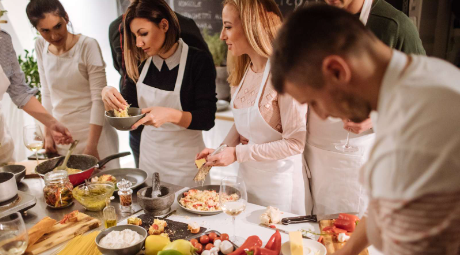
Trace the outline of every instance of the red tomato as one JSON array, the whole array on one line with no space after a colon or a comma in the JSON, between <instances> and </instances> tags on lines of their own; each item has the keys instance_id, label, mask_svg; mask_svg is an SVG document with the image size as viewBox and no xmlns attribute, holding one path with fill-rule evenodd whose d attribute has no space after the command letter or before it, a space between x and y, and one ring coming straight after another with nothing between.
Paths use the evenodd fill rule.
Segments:
<instances>
[{"instance_id":1,"label":"red tomato","mask_svg":"<svg viewBox=\"0 0 460 255\"><path fill-rule=\"evenodd\" d=\"M349 232L353 232L355 229L356 225L357 224L353 221L342 219L336 219L334 222L334 226L338 228L343 229Z\"/></svg>"},{"instance_id":2,"label":"red tomato","mask_svg":"<svg viewBox=\"0 0 460 255\"><path fill-rule=\"evenodd\" d=\"M222 241L227 240L229 240L229 235L224 233L225 234L221 234L220 238Z\"/></svg>"},{"instance_id":3,"label":"red tomato","mask_svg":"<svg viewBox=\"0 0 460 255\"><path fill-rule=\"evenodd\" d=\"M190 242L194 247L198 242L198 240L196 239L191 239Z\"/></svg>"},{"instance_id":4,"label":"red tomato","mask_svg":"<svg viewBox=\"0 0 460 255\"><path fill-rule=\"evenodd\" d=\"M204 235L200 237L200 243L204 245L205 244L209 243L210 240L208 236L206 235Z\"/></svg>"},{"instance_id":5,"label":"red tomato","mask_svg":"<svg viewBox=\"0 0 460 255\"><path fill-rule=\"evenodd\" d=\"M210 250L215 246L213 244L209 243L205 246L205 250Z\"/></svg>"},{"instance_id":6,"label":"red tomato","mask_svg":"<svg viewBox=\"0 0 460 255\"><path fill-rule=\"evenodd\" d=\"M354 215L342 213L340 213L338 219L342 219L351 221L355 222L360 220L359 217L358 217Z\"/></svg>"},{"instance_id":7,"label":"red tomato","mask_svg":"<svg viewBox=\"0 0 460 255\"><path fill-rule=\"evenodd\" d=\"M214 242L215 238L216 240L217 234L213 232L212 232L208 235L211 242Z\"/></svg>"},{"instance_id":8,"label":"red tomato","mask_svg":"<svg viewBox=\"0 0 460 255\"><path fill-rule=\"evenodd\" d=\"M198 243L197 243L193 246L198 250L196 252L199 254L201 254L203 250L203 248L202 244Z\"/></svg>"}]
</instances>

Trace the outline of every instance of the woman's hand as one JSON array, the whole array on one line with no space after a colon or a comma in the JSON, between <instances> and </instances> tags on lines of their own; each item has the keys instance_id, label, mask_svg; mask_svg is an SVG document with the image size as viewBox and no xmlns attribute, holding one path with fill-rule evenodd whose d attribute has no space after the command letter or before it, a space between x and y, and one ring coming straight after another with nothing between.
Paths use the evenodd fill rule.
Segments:
<instances>
[{"instance_id":1,"label":"woman's hand","mask_svg":"<svg viewBox=\"0 0 460 255\"><path fill-rule=\"evenodd\" d=\"M216 150L210 148L206 148L201 151L201 152L197 154L196 159L196 160L204 158L206 158Z\"/></svg>"},{"instance_id":2,"label":"woman's hand","mask_svg":"<svg viewBox=\"0 0 460 255\"><path fill-rule=\"evenodd\" d=\"M236 147L227 147L221 152L213 156L208 156L206 165L209 166L227 166L233 163L237 160L236 153Z\"/></svg>"},{"instance_id":3,"label":"woman's hand","mask_svg":"<svg viewBox=\"0 0 460 255\"><path fill-rule=\"evenodd\" d=\"M373 124L370 118L367 119L360 123L355 123L347 120L343 120L344 124L344 126L343 128L348 131L351 131L352 133L359 134L368 130L372 128L373 126Z\"/></svg>"},{"instance_id":4,"label":"woman's hand","mask_svg":"<svg viewBox=\"0 0 460 255\"><path fill-rule=\"evenodd\" d=\"M105 86L101 93L104 104L106 111L112 110L114 109L121 110L125 109L128 105L124 98L122 96L118 91L116 88L109 86Z\"/></svg>"},{"instance_id":5,"label":"woman's hand","mask_svg":"<svg viewBox=\"0 0 460 255\"><path fill-rule=\"evenodd\" d=\"M97 144L96 146L88 144L85 148L85 151L84 149L83 154L90 155L94 156L95 157L99 160L100 160L97 148Z\"/></svg>"},{"instance_id":6,"label":"woman's hand","mask_svg":"<svg viewBox=\"0 0 460 255\"><path fill-rule=\"evenodd\" d=\"M145 117L141 119L132 126L132 130L136 129L141 125L150 125L158 128L159 127L166 123L177 123L178 121L178 117L180 120L180 111L179 111L175 109L163 107L148 107L150 108L146 108L142 109L142 113L146 113Z\"/></svg>"}]
</instances>

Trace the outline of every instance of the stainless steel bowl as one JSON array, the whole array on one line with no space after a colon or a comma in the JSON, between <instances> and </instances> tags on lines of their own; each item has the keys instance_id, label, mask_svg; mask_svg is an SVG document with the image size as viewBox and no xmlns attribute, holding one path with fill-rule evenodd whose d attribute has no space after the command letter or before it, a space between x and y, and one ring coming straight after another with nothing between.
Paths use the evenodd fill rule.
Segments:
<instances>
[{"instance_id":1,"label":"stainless steel bowl","mask_svg":"<svg viewBox=\"0 0 460 255\"><path fill-rule=\"evenodd\" d=\"M102 254L115 255L129 255L136 254L141 251L147 237L147 231L143 228L139 226L131 225L118 225L120 226L115 226L104 230L99 233L95 239L97 247ZM127 229L129 229L136 232L142 236L142 240L136 244L124 248L120 248L116 249L103 247L99 244L101 239L111 232L114 231L121 231Z\"/></svg>"},{"instance_id":2,"label":"stainless steel bowl","mask_svg":"<svg viewBox=\"0 0 460 255\"><path fill-rule=\"evenodd\" d=\"M17 183L21 182L25 177L26 173L26 167L22 165L7 165L0 167L0 172L6 172L13 173L15 177Z\"/></svg>"},{"instance_id":3,"label":"stainless steel bowl","mask_svg":"<svg viewBox=\"0 0 460 255\"><path fill-rule=\"evenodd\" d=\"M128 110L128 115L129 113L130 117L115 117L113 110L107 111L105 113L105 117L111 126L112 126L118 130L125 131L129 131L134 124L146 115L141 113L141 109L134 107L130 107Z\"/></svg>"},{"instance_id":4,"label":"stainless steel bowl","mask_svg":"<svg viewBox=\"0 0 460 255\"><path fill-rule=\"evenodd\" d=\"M18 191L18 190L14 173L4 172L0 172L0 202L3 202L13 198L17 195Z\"/></svg>"}]
</instances>

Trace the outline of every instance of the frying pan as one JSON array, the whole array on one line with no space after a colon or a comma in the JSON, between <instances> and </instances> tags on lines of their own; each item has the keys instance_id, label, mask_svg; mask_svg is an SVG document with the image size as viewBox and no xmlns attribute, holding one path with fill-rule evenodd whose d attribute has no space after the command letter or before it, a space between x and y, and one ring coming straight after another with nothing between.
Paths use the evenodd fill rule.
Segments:
<instances>
[{"instance_id":1,"label":"frying pan","mask_svg":"<svg viewBox=\"0 0 460 255\"><path fill-rule=\"evenodd\" d=\"M123 152L121 153L113 154L99 161L95 156L79 154L75 155L71 155L67 164L68 168L78 169L82 170L82 172L70 175L69 176L70 182L75 186L80 184L90 177L95 169L101 169L105 164L114 159L129 155L132 153L130 152ZM35 171L43 178L45 174L51 171L55 168L61 164L65 157L66 156L61 156L43 162L37 165Z\"/></svg>"}]
</instances>

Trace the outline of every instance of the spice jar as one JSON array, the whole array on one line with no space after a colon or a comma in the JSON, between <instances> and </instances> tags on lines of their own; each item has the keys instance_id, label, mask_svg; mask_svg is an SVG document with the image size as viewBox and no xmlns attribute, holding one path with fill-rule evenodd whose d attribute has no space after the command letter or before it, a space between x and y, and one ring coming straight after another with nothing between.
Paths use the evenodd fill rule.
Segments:
<instances>
[{"instance_id":1,"label":"spice jar","mask_svg":"<svg viewBox=\"0 0 460 255\"><path fill-rule=\"evenodd\" d=\"M117 183L117 186L119 190L118 193L120 199L121 211L121 212L126 213L131 213L132 201L132 194L133 192L131 188L132 187L132 183L131 182L124 179L121 180L121 181Z\"/></svg>"},{"instance_id":2,"label":"spice jar","mask_svg":"<svg viewBox=\"0 0 460 255\"><path fill-rule=\"evenodd\" d=\"M57 171L52 171L46 174L44 178L45 182L45 186L43 190L45 199L45 201L48 205L52 207L57 208L65 207L71 204L73 199L72 192L73 186L70 181L68 177L67 171L61 170Z\"/></svg>"}]
</instances>

